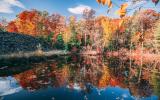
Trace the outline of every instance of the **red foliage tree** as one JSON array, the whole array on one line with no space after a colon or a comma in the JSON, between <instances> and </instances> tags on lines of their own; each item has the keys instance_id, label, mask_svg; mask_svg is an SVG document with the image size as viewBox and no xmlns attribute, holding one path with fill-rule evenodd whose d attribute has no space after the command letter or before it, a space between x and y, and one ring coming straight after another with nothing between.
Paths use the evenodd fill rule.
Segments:
<instances>
[{"instance_id":1,"label":"red foliage tree","mask_svg":"<svg viewBox=\"0 0 160 100\"><path fill-rule=\"evenodd\" d=\"M17 27L14 21L12 21L8 24L7 29L7 31L10 32L18 32L18 31Z\"/></svg>"}]
</instances>

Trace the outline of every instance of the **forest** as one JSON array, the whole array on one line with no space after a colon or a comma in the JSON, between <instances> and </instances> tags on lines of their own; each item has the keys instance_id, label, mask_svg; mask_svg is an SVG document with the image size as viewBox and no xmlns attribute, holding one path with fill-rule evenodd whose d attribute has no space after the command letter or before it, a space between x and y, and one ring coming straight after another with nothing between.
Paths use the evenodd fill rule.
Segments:
<instances>
[{"instance_id":1,"label":"forest","mask_svg":"<svg viewBox=\"0 0 160 100\"><path fill-rule=\"evenodd\" d=\"M137 10L130 16L126 16L128 4L124 2L120 7L116 13L121 17L119 18L113 18L102 15L96 16L96 11L93 9L85 9L82 14L81 18L77 18L74 16L66 17L62 15L56 13L50 14L46 11L39 11L35 9L30 10L26 10L18 14L14 20L7 22L4 17L0 24L0 30L15 33L30 35L40 39L49 43L56 49L65 50L74 52L89 53L87 52L99 53L103 53L107 51L116 51L124 53L131 52L137 53L142 51L146 54L159 54L160 46L160 17L159 19L160 14L154 10L150 9L141 9ZM103 5L108 5L107 13L114 5L111 0L97 0L97 2ZM157 4L159 0L152 0L153 3ZM139 0L133 0L133 3L139 2Z\"/></svg>"}]
</instances>

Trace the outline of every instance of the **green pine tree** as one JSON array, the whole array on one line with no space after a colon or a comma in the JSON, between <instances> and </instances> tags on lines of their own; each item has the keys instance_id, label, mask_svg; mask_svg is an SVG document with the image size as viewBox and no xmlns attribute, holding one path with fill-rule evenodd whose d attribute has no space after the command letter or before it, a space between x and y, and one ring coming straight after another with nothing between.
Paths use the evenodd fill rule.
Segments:
<instances>
[{"instance_id":1,"label":"green pine tree","mask_svg":"<svg viewBox=\"0 0 160 100\"><path fill-rule=\"evenodd\" d=\"M62 33L58 34L56 43L55 44L56 48L59 49L63 49L61 50L65 49L65 47L62 34L60 34Z\"/></svg>"}]
</instances>

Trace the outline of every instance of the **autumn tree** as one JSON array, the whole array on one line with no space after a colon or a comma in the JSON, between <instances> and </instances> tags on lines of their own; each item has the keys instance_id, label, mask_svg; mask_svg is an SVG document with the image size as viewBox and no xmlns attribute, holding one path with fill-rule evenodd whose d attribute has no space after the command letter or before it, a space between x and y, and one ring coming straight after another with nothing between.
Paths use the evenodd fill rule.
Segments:
<instances>
[{"instance_id":1,"label":"autumn tree","mask_svg":"<svg viewBox=\"0 0 160 100\"><path fill-rule=\"evenodd\" d=\"M8 23L7 19L2 17L0 20L0 31L6 31L6 27Z\"/></svg>"},{"instance_id":2,"label":"autumn tree","mask_svg":"<svg viewBox=\"0 0 160 100\"><path fill-rule=\"evenodd\" d=\"M13 21L12 21L8 23L7 28L6 28L8 32L18 32L18 29L15 22Z\"/></svg>"},{"instance_id":3,"label":"autumn tree","mask_svg":"<svg viewBox=\"0 0 160 100\"><path fill-rule=\"evenodd\" d=\"M73 51L77 51L77 49L80 49L81 43L81 34L77 32L79 32L78 29L79 31L78 27L79 28L78 22L77 22L75 17L74 16L70 16L69 21L69 25L68 25L70 30L70 34L68 35L70 35L70 39L68 43L68 49Z\"/></svg>"},{"instance_id":4,"label":"autumn tree","mask_svg":"<svg viewBox=\"0 0 160 100\"><path fill-rule=\"evenodd\" d=\"M57 37L59 33L64 33L66 30L66 26L65 17L62 16L58 14L51 14L53 15L49 16L48 12L44 11L38 11L34 9L29 11L28 10L24 11L17 15L17 18L15 20L8 24L7 28L9 32L16 32L24 34L26 34L34 36L40 36L47 37L53 35L52 33L54 33L54 36L52 38L53 41L56 41ZM12 27L17 27L15 28Z\"/></svg>"},{"instance_id":5,"label":"autumn tree","mask_svg":"<svg viewBox=\"0 0 160 100\"><path fill-rule=\"evenodd\" d=\"M85 44L84 43L85 47L87 45L91 45L93 42L94 33L95 29L94 31L95 27L94 25L95 19L94 21L95 15L95 10L91 9L85 9L83 12L83 17L85 21L85 28L83 32Z\"/></svg>"},{"instance_id":6,"label":"autumn tree","mask_svg":"<svg viewBox=\"0 0 160 100\"><path fill-rule=\"evenodd\" d=\"M27 34L30 35L34 35L32 36L37 35L36 32L36 23L34 22L36 22L38 18L37 17L39 13L37 12L39 11L33 10L31 11L24 11L22 12L18 15L16 21L15 19L15 23L17 27L19 33Z\"/></svg>"},{"instance_id":7,"label":"autumn tree","mask_svg":"<svg viewBox=\"0 0 160 100\"><path fill-rule=\"evenodd\" d=\"M159 14L154 11L154 10L149 9L147 10L143 10L139 12L138 12L133 16L131 20L132 20L132 22L129 28L130 28L129 31L131 32L132 36L132 43L133 41L135 45L138 46L140 46L138 45L142 42L146 43L143 45L147 48L148 48L152 47L154 38L154 33L153 31L154 25L159 18Z\"/></svg>"},{"instance_id":8,"label":"autumn tree","mask_svg":"<svg viewBox=\"0 0 160 100\"><path fill-rule=\"evenodd\" d=\"M102 23L102 19L103 21L104 16L99 16L95 18L94 21L94 29L93 40L92 47L97 49L97 51L101 49L103 46L103 42L104 44L103 39L104 29Z\"/></svg>"},{"instance_id":9,"label":"autumn tree","mask_svg":"<svg viewBox=\"0 0 160 100\"><path fill-rule=\"evenodd\" d=\"M0 25L0 31L1 33L3 31L3 27L1 23Z\"/></svg>"},{"instance_id":10,"label":"autumn tree","mask_svg":"<svg viewBox=\"0 0 160 100\"><path fill-rule=\"evenodd\" d=\"M59 14L53 14L50 16L48 16L46 21L45 22L46 27L49 31L54 33L53 40L55 41L59 33L63 33L62 34L66 31L66 26L65 17L64 17Z\"/></svg>"},{"instance_id":11,"label":"autumn tree","mask_svg":"<svg viewBox=\"0 0 160 100\"><path fill-rule=\"evenodd\" d=\"M103 47L108 45L110 40L111 40L113 34L114 28L113 30L114 27L112 23L111 24L111 19L109 18L103 18L102 22L103 32Z\"/></svg>"},{"instance_id":12,"label":"autumn tree","mask_svg":"<svg viewBox=\"0 0 160 100\"><path fill-rule=\"evenodd\" d=\"M0 25L0 32L3 31L3 28L1 24Z\"/></svg>"},{"instance_id":13,"label":"autumn tree","mask_svg":"<svg viewBox=\"0 0 160 100\"><path fill-rule=\"evenodd\" d=\"M154 32L155 44L154 45L156 49L156 52L157 50L159 54L160 46L160 20L158 20L155 25Z\"/></svg>"}]
</instances>

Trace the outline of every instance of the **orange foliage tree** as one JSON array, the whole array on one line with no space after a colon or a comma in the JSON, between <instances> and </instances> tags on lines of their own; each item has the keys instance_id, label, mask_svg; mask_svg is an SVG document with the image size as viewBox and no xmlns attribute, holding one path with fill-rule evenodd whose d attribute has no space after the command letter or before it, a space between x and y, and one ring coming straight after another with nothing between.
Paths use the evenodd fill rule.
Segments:
<instances>
[{"instance_id":1,"label":"orange foliage tree","mask_svg":"<svg viewBox=\"0 0 160 100\"><path fill-rule=\"evenodd\" d=\"M51 32L54 33L55 33L53 37L53 40L56 40L58 34L61 33L65 33L66 30L65 17L62 16L58 14L53 14L50 16L49 17L48 12L44 11L43 12L39 11L38 11L34 9L35 10L25 11L24 11L17 15L17 17L14 21L10 22L7 26L7 31L10 32L16 32L29 35L34 36L48 36Z\"/></svg>"},{"instance_id":2,"label":"orange foliage tree","mask_svg":"<svg viewBox=\"0 0 160 100\"><path fill-rule=\"evenodd\" d=\"M8 32L18 32L18 29L15 22L14 21L10 21L12 22L9 22L7 28L6 28Z\"/></svg>"}]
</instances>

